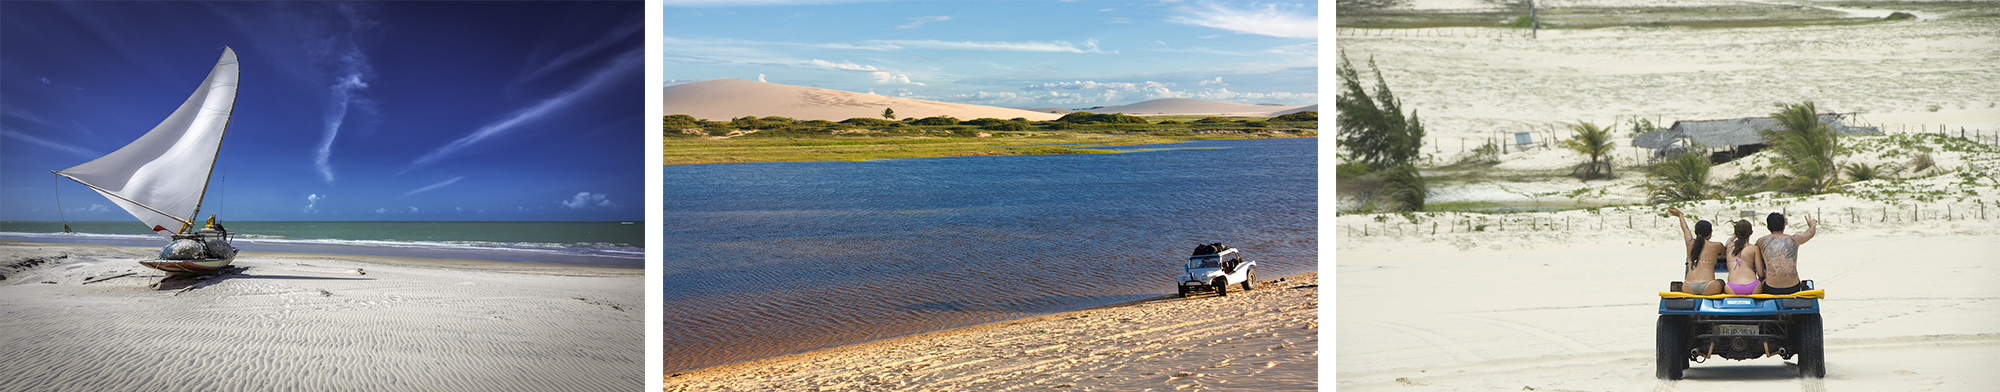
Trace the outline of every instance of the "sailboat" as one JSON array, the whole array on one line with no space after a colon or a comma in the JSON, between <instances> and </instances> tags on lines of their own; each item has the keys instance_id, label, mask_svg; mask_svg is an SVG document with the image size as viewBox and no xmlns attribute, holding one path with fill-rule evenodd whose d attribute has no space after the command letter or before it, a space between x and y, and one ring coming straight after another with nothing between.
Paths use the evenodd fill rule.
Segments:
<instances>
[{"instance_id":1,"label":"sailboat","mask_svg":"<svg viewBox=\"0 0 2000 392\"><path fill-rule=\"evenodd\" d=\"M171 240L156 260L140 261L142 265L176 274L203 274L220 272L232 262L238 250L230 244L230 234L211 216L202 227L196 228L196 221L236 100L240 73L237 56L230 48L224 47L221 57L202 83L183 104L157 126L128 145L97 159L53 173L90 187L135 217L153 232Z\"/></svg>"}]
</instances>

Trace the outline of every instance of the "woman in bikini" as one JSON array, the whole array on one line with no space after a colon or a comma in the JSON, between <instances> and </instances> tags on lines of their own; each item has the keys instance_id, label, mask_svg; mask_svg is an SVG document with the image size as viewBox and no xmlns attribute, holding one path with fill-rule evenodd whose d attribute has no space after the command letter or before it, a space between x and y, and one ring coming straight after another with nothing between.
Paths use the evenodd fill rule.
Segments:
<instances>
[{"instance_id":1,"label":"woman in bikini","mask_svg":"<svg viewBox=\"0 0 2000 392\"><path fill-rule=\"evenodd\" d=\"M1745 295L1761 293L1762 261L1758 247L1747 246L1748 238L1752 233L1753 224L1745 220L1734 221L1734 235L1731 240L1727 265L1728 274L1724 291L1729 294Z\"/></svg>"},{"instance_id":2,"label":"woman in bikini","mask_svg":"<svg viewBox=\"0 0 2000 392\"><path fill-rule=\"evenodd\" d=\"M1715 278L1714 270L1716 261L1724 249L1724 244L1708 241L1712 234L1712 224L1706 220L1696 222L1694 230L1690 232L1684 215L1677 209L1669 207L1668 212L1679 219L1687 250L1686 260L1687 264L1682 292L1701 295L1711 295L1723 293L1723 283Z\"/></svg>"}]
</instances>

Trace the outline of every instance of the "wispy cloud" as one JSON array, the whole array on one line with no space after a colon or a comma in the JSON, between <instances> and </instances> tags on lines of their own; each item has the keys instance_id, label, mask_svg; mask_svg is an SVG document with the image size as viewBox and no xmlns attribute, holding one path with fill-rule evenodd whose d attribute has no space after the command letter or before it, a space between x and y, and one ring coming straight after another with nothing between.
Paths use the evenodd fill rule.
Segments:
<instances>
[{"instance_id":1,"label":"wispy cloud","mask_svg":"<svg viewBox=\"0 0 2000 392\"><path fill-rule=\"evenodd\" d=\"M566 90L526 108L516 111L500 120L482 127L472 133L429 152L415 159L403 172L430 164L489 138L507 133L524 124L533 122L551 114L582 98L587 97L615 81L631 74L633 70L644 63L643 50L634 50L618 56L589 76Z\"/></svg>"},{"instance_id":2,"label":"wispy cloud","mask_svg":"<svg viewBox=\"0 0 2000 392\"><path fill-rule=\"evenodd\" d=\"M807 60L804 64L812 66L830 69L863 71L878 71L877 67L852 63L835 63L817 59Z\"/></svg>"},{"instance_id":3,"label":"wispy cloud","mask_svg":"<svg viewBox=\"0 0 2000 392\"><path fill-rule=\"evenodd\" d=\"M40 77L39 80L40 81L44 84L52 84L52 82L46 77Z\"/></svg>"},{"instance_id":4,"label":"wispy cloud","mask_svg":"<svg viewBox=\"0 0 2000 392\"><path fill-rule=\"evenodd\" d=\"M569 199L557 202L568 208L575 209L616 208L620 206L608 200L608 195L602 194L596 194L589 192L580 192Z\"/></svg>"},{"instance_id":5,"label":"wispy cloud","mask_svg":"<svg viewBox=\"0 0 2000 392\"><path fill-rule=\"evenodd\" d=\"M1222 77L1219 76L1212 80L1203 80L1198 82L1197 85L1201 86L1214 85L1228 85L1222 81Z\"/></svg>"},{"instance_id":6,"label":"wispy cloud","mask_svg":"<svg viewBox=\"0 0 2000 392\"><path fill-rule=\"evenodd\" d=\"M950 20L951 16L926 16L928 17L910 18L909 17L910 23L893 27L893 29L909 29L921 27L925 24Z\"/></svg>"},{"instance_id":7,"label":"wispy cloud","mask_svg":"<svg viewBox=\"0 0 2000 392\"><path fill-rule=\"evenodd\" d=\"M905 74L892 74L888 72L873 72L872 74L875 78L877 83L886 84L912 84L921 86L925 85L924 83L914 82L909 79Z\"/></svg>"},{"instance_id":8,"label":"wispy cloud","mask_svg":"<svg viewBox=\"0 0 2000 392\"><path fill-rule=\"evenodd\" d=\"M453 178L413 190L403 195L404 197L441 188L454 184L464 178L463 176L453 177Z\"/></svg>"},{"instance_id":9,"label":"wispy cloud","mask_svg":"<svg viewBox=\"0 0 2000 392\"><path fill-rule=\"evenodd\" d=\"M872 2L868 0L665 0L664 5L668 7L728 7L761 6L813 5L848 3Z\"/></svg>"},{"instance_id":10,"label":"wispy cloud","mask_svg":"<svg viewBox=\"0 0 2000 392\"><path fill-rule=\"evenodd\" d=\"M307 197L308 205L302 211L309 213L317 212L316 205L319 201L324 200L327 196L316 194L311 194Z\"/></svg>"},{"instance_id":11,"label":"wispy cloud","mask_svg":"<svg viewBox=\"0 0 2000 392\"><path fill-rule=\"evenodd\" d=\"M625 40L632 35L643 32L645 23L624 23L607 30L599 39L584 45L574 47L558 55L525 74L518 83L522 81L533 80L557 70L569 66L585 56L595 53Z\"/></svg>"},{"instance_id":12,"label":"wispy cloud","mask_svg":"<svg viewBox=\"0 0 2000 392\"><path fill-rule=\"evenodd\" d=\"M827 47L857 49L882 50L897 50L911 48L969 50L1008 51L1085 53L1116 53L1099 50L1096 39L1089 39L1080 44L1063 41L986 42L923 40L871 40L861 45L833 44Z\"/></svg>"},{"instance_id":13,"label":"wispy cloud","mask_svg":"<svg viewBox=\"0 0 2000 392\"><path fill-rule=\"evenodd\" d=\"M1203 2L1197 6L1175 7L1175 11L1185 14L1167 19L1168 22L1209 27L1242 33L1291 38L1317 38L1317 16L1304 10L1304 5L1293 5L1282 9L1274 4L1258 7L1254 5L1244 8L1236 8L1224 4Z\"/></svg>"},{"instance_id":14,"label":"wispy cloud","mask_svg":"<svg viewBox=\"0 0 2000 392\"><path fill-rule=\"evenodd\" d=\"M319 139L314 148L313 167L324 183L333 183L336 177L333 163L334 147L341 133L358 129L377 113L376 102L365 93L376 73L365 48L381 36L383 24L372 6L362 3L278 3L274 12L244 15L223 7L209 8L231 20L238 29L255 38L260 58L273 62L272 67L312 84L324 84L327 89Z\"/></svg>"},{"instance_id":15,"label":"wispy cloud","mask_svg":"<svg viewBox=\"0 0 2000 392\"><path fill-rule=\"evenodd\" d=\"M45 139L22 133L11 130L0 129L0 136L5 136L14 139L77 155L86 158L94 159L105 154L99 152L78 146Z\"/></svg>"}]
</instances>

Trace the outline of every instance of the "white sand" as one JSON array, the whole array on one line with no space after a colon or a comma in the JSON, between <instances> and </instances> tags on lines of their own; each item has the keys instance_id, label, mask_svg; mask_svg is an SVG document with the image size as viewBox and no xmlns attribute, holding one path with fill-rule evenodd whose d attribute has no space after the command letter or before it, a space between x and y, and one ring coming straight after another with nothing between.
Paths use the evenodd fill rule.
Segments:
<instances>
[{"instance_id":1,"label":"white sand","mask_svg":"<svg viewBox=\"0 0 2000 392\"><path fill-rule=\"evenodd\" d=\"M733 79L714 79L663 87L663 111L667 114L687 114L699 119L722 121L744 116L770 117L777 116L803 120L841 121L852 118L880 118L885 109L892 109L898 118L921 118L937 116L949 116L964 120L979 118L1050 120L1061 117L1056 114L990 106L950 103Z\"/></svg>"},{"instance_id":2,"label":"white sand","mask_svg":"<svg viewBox=\"0 0 2000 392\"><path fill-rule=\"evenodd\" d=\"M1163 298L951 330L699 370L665 377L666 391L867 390L964 391L1039 390L1160 391L1183 390L1306 391L1318 388L1318 273L1288 277L1284 282L1270 281L1250 292L1235 291L1226 297Z\"/></svg>"},{"instance_id":3,"label":"white sand","mask_svg":"<svg viewBox=\"0 0 2000 392\"><path fill-rule=\"evenodd\" d=\"M453 391L470 390L639 390L651 374L644 366L643 272L639 269L333 255L243 253L233 264L248 268L237 275L199 281L189 290L156 290L148 286L165 275L135 263L158 249L90 245L0 242L0 261L12 266L28 257L67 256L52 263L23 269L0 265L7 277L0 286L0 391L351 390ZM85 280L129 273L134 275L84 285Z\"/></svg>"},{"instance_id":4,"label":"white sand","mask_svg":"<svg viewBox=\"0 0 2000 392\"><path fill-rule=\"evenodd\" d=\"M1198 115L1221 116L1273 116L1289 113L1305 108L1307 106L1289 106L1257 105L1178 98L1164 98L1123 105L1081 110L1096 113L1119 113L1144 116L1159 115Z\"/></svg>"}]
</instances>

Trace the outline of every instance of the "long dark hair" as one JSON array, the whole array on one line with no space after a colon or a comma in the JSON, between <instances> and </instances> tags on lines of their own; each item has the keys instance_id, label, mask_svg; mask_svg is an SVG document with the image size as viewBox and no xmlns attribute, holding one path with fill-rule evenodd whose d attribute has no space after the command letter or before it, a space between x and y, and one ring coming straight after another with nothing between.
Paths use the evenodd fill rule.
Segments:
<instances>
[{"instance_id":1,"label":"long dark hair","mask_svg":"<svg viewBox=\"0 0 2000 392\"><path fill-rule=\"evenodd\" d=\"M1746 245L1748 237L1752 234L1753 224L1746 220L1739 220L1734 223L1734 234L1735 238L1731 254L1732 257L1740 256L1740 253Z\"/></svg>"},{"instance_id":2,"label":"long dark hair","mask_svg":"<svg viewBox=\"0 0 2000 392\"><path fill-rule=\"evenodd\" d=\"M1700 253L1704 248L1712 234L1712 225L1709 221L1701 220L1696 223L1694 231L1696 238L1694 244L1689 251L1688 261L1692 262L1697 261ZM1690 262L1690 270L1694 267Z\"/></svg>"}]
</instances>

